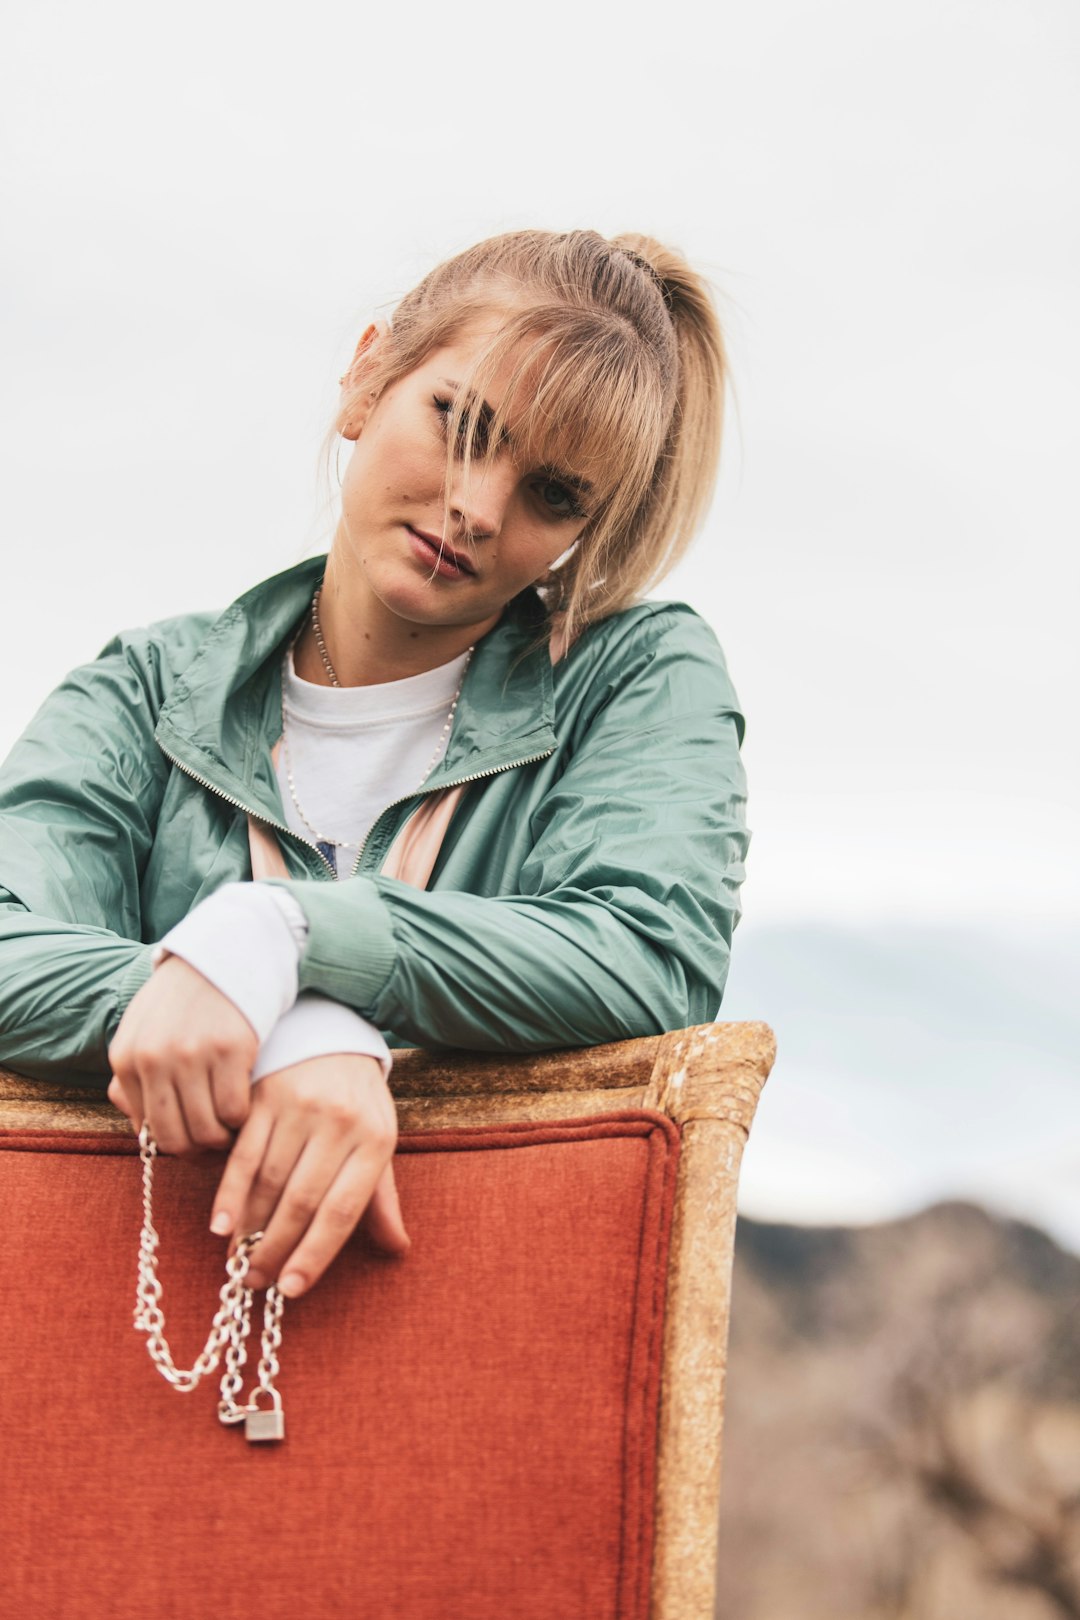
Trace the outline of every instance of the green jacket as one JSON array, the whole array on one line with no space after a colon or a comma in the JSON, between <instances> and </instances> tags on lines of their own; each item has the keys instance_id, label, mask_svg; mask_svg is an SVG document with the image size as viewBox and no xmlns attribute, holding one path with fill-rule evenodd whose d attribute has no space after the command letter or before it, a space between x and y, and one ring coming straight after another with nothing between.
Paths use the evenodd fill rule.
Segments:
<instances>
[{"instance_id":1,"label":"green jacket","mask_svg":"<svg viewBox=\"0 0 1080 1620\"><path fill-rule=\"evenodd\" d=\"M204 897L228 881L251 878L246 816L251 812L278 829L290 880L311 926L299 982L358 1009L398 1044L474 1049L544 1049L654 1033L715 1017L725 977L746 845L740 715L720 649L705 623L685 605L645 603L590 627L553 669L547 652L543 607L525 591L477 647L463 687L447 752L423 791L469 781L426 891L379 874L380 861L420 794L390 806L376 821L351 878L336 882L316 848L287 829L269 751L280 734L280 664L284 645L305 612L325 559L315 557L253 588L221 614L192 614L121 635L50 695L0 772L0 1063L38 1077L107 1078L107 1045L128 1002L150 973L150 946Z\"/></svg>"}]
</instances>

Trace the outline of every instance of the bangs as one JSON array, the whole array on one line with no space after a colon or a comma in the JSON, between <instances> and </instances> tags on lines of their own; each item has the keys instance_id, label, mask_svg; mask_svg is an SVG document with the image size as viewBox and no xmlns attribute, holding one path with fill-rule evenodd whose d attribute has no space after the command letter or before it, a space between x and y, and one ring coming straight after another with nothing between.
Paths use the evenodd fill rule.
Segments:
<instances>
[{"instance_id":1,"label":"bangs","mask_svg":"<svg viewBox=\"0 0 1080 1620\"><path fill-rule=\"evenodd\" d=\"M448 426L450 453L467 463L485 458L507 441L518 459L574 486L591 524L635 512L649 489L670 426L671 406L657 373L655 354L646 351L631 324L601 312L557 305L500 315L499 329L458 384ZM496 383L500 394L497 408L484 410Z\"/></svg>"}]
</instances>

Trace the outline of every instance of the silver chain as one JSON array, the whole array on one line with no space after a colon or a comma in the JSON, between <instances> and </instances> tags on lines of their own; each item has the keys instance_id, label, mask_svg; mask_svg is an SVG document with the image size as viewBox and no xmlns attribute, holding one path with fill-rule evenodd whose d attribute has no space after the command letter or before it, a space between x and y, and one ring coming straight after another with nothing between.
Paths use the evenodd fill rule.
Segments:
<instances>
[{"instance_id":1,"label":"silver chain","mask_svg":"<svg viewBox=\"0 0 1080 1620\"><path fill-rule=\"evenodd\" d=\"M274 1414L283 1413L281 1397L274 1383L280 1369L277 1353L281 1345L284 1298L274 1285L266 1291L257 1381L247 1402L240 1404L251 1319L253 1290L246 1286L251 1251L264 1234L260 1232L244 1235L226 1264L227 1280L219 1294L220 1301L205 1344L190 1369L177 1368L164 1332L165 1322L161 1302L163 1291L156 1264L160 1240L153 1221L153 1167L158 1148L147 1124L142 1125L138 1139L142 1165L143 1221L140 1239L134 1322L136 1330L147 1334L147 1350L158 1371L177 1392L188 1393L216 1369L224 1349L226 1369L220 1380L219 1420L226 1425L265 1416L258 1403L261 1395L268 1396ZM283 1420L277 1426L281 1433L259 1434L247 1421L248 1438L282 1438Z\"/></svg>"}]
</instances>

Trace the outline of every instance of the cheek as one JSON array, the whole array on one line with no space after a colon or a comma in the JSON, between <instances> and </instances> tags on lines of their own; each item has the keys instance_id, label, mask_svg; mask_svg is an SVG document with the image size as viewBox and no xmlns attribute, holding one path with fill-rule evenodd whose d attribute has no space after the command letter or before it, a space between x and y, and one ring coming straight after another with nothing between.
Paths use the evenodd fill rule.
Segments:
<instances>
[{"instance_id":1,"label":"cheek","mask_svg":"<svg viewBox=\"0 0 1080 1620\"><path fill-rule=\"evenodd\" d=\"M379 496L429 500L441 493L445 464L442 444L426 445L416 432L402 432L389 420L376 418L366 428L357 442L343 480L343 494L346 500L368 501Z\"/></svg>"},{"instance_id":2,"label":"cheek","mask_svg":"<svg viewBox=\"0 0 1080 1620\"><path fill-rule=\"evenodd\" d=\"M553 540L549 529L545 527L530 545L523 548L519 555L520 561L517 571L521 578L523 584L531 583L542 578L548 571L552 565L573 543L572 539Z\"/></svg>"},{"instance_id":3,"label":"cheek","mask_svg":"<svg viewBox=\"0 0 1080 1620\"><path fill-rule=\"evenodd\" d=\"M576 545L586 526L584 522L578 521L544 525L537 539L536 553L539 572L545 572Z\"/></svg>"}]
</instances>

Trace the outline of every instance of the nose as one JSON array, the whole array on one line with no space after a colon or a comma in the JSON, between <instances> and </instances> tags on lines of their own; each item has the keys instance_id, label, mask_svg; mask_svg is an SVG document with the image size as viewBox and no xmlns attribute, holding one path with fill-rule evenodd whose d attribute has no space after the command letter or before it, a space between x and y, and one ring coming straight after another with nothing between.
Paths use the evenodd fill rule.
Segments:
<instances>
[{"instance_id":1,"label":"nose","mask_svg":"<svg viewBox=\"0 0 1080 1620\"><path fill-rule=\"evenodd\" d=\"M505 522L508 509L517 487L519 474L511 455L503 453L489 460L472 462L467 472L464 467L459 468L450 492L449 508L454 525L468 538L479 540L495 538L500 532Z\"/></svg>"}]
</instances>

